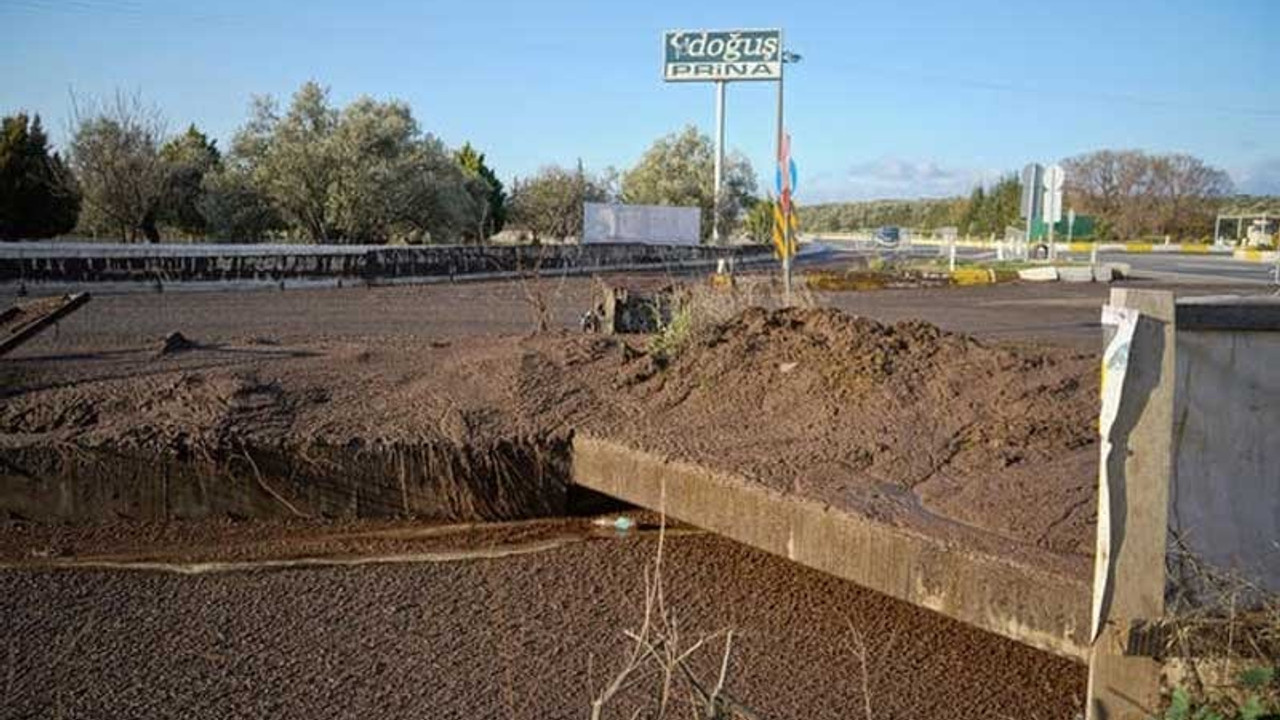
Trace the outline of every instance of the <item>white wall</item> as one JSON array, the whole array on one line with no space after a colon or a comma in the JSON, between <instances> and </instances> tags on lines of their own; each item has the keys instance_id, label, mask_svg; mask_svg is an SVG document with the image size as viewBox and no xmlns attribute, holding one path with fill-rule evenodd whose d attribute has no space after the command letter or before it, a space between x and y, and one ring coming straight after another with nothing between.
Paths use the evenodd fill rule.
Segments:
<instances>
[{"instance_id":1,"label":"white wall","mask_svg":"<svg viewBox=\"0 0 1280 720\"><path fill-rule=\"evenodd\" d=\"M584 203L583 243L635 243L673 245L697 245L700 241L700 208L689 207L632 205L593 203Z\"/></svg>"}]
</instances>

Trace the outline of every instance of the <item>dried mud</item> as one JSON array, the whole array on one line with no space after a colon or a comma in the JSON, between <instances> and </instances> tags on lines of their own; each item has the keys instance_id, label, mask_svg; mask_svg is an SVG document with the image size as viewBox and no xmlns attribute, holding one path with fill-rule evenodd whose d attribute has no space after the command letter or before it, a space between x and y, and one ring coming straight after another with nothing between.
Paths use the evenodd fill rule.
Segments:
<instances>
[{"instance_id":1,"label":"dried mud","mask_svg":"<svg viewBox=\"0 0 1280 720\"><path fill-rule=\"evenodd\" d=\"M442 519L513 518L556 512L567 474L567 442L574 431L586 431L739 474L754 482L880 519L998 548L1002 541L1084 558L1091 552L1097 376L1094 355L1055 348L1020 348L992 345L918 321L883 324L828 309L749 310L695 338L670 362L645 352L644 341L567 334L452 339L390 338L283 345L252 341L192 345L181 353L124 352L103 362L27 379L0 399L0 450L10 467L26 457L28 475L74 465L81 454L203 467L198 487L205 498L228 476L258 486L267 475L271 494L263 502L305 515L346 516L418 515ZM29 460L38 449L46 465Z\"/></svg>"}]
</instances>

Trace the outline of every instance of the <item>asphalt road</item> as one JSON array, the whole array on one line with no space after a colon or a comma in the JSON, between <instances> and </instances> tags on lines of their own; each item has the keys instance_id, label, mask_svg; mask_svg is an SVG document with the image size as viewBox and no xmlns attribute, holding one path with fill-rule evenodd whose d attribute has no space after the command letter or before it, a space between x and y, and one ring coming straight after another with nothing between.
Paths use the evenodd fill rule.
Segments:
<instances>
[{"instance_id":1,"label":"asphalt road","mask_svg":"<svg viewBox=\"0 0 1280 720\"><path fill-rule=\"evenodd\" d=\"M1171 282L1214 283L1275 287L1275 266L1270 264L1245 262L1226 256L1159 254L1102 254L1102 260L1124 262L1131 266L1135 278Z\"/></svg>"},{"instance_id":2,"label":"asphalt road","mask_svg":"<svg viewBox=\"0 0 1280 720\"><path fill-rule=\"evenodd\" d=\"M1121 262L1130 265L1133 279L1155 281L1168 284L1225 285L1250 286L1254 292L1266 287L1280 287L1276 281L1276 265L1241 261L1228 256L1216 255L1102 253L1098 258L1105 262ZM837 261L843 256L867 255L875 251L869 244L839 240L828 240L819 238L807 252L801 251L800 264ZM915 259L945 257L945 249L934 246L916 246L902 252ZM957 248L957 257L964 260L995 260L994 251L970 248ZM1066 255L1065 258L1076 261L1087 260L1088 255Z\"/></svg>"}]
</instances>

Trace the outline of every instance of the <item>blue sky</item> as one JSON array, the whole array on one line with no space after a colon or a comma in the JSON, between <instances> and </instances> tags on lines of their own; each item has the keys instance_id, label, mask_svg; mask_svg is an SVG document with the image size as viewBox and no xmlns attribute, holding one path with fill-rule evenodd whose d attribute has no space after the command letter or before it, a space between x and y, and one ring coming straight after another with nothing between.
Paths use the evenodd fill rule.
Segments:
<instances>
[{"instance_id":1,"label":"blue sky","mask_svg":"<svg viewBox=\"0 0 1280 720\"><path fill-rule=\"evenodd\" d=\"M1050 161L1098 148L1191 152L1229 171L1242 191L1280 193L1280 0L1134 0L1039 2L978 0L779 2L704 0L486 2L482 0L398 2L254 2L186 3L158 0L0 0L0 112L38 111L61 141L72 94L94 97L135 90L162 109L175 131L193 121L225 144L245 118L252 94L286 97L309 78L328 85L339 103L363 94L408 101L423 127L453 145L472 140L504 179L581 158L590 169L630 166L655 138L691 122L710 133L714 115L712 86L662 83L660 75L661 31L668 28L783 27L788 48L804 55L802 63L788 68L786 100L802 201L951 194L1032 160ZM738 83L728 89L727 141L771 177L775 87L770 83Z\"/></svg>"}]
</instances>

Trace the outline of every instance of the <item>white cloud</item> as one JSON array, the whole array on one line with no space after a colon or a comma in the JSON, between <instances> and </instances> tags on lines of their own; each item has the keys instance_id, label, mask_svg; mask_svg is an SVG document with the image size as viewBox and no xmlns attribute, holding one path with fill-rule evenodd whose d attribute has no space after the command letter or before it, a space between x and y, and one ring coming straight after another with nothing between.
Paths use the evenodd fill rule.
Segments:
<instances>
[{"instance_id":1,"label":"white cloud","mask_svg":"<svg viewBox=\"0 0 1280 720\"><path fill-rule=\"evenodd\" d=\"M1247 168L1232 173L1237 192L1254 195L1280 195L1280 157L1275 157L1262 160Z\"/></svg>"},{"instance_id":2,"label":"white cloud","mask_svg":"<svg viewBox=\"0 0 1280 720\"><path fill-rule=\"evenodd\" d=\"M879 159L854 163L841 175L827 174L814 177L812 190L806 194L811 202L871 199L966 196L978 182L993 182L999 175L998 171L959 167L947 167L933 160L917 160L887 156Z\"/></svg>"}]
</instances>

